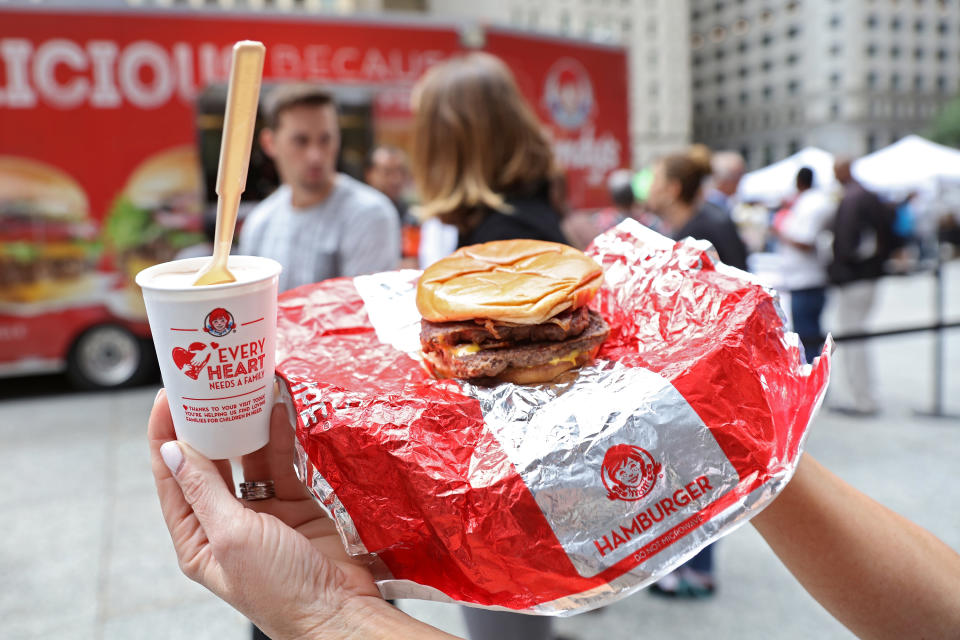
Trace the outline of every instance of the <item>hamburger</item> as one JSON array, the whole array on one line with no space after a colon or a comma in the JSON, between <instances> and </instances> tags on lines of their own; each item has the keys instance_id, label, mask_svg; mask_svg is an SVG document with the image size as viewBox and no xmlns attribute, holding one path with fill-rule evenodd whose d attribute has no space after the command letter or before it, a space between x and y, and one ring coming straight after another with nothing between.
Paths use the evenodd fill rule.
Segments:
<instances>
[{"instance_id":1,"label":"hamburger","mask_svg":"<svg viewBox=\"0 0 960 640\"><path fill-rule=\"evenodd\" d=\"M57 168L28 158L0 155L0 302L29 303L68 297L86 291L94 285L96 265L99 254L95 226L90 219L88 199L83 189L73 178Z\"/></svg>"},{"instance_id":2,"label":"hamburger","mask_svg":"<svg viewBox=\"0 0 960 640\"><path fill-rule=\"evenodd\" d=\"M172 260L180 250L204 241L202 230L203 187L198 155L190 145L164 151L151 156L136 168L130 176L122 192L113 205L105 225L106 238L123 269L131 277L147 266Z\"/></svg>"},{"instance_id":3,"label":"hamburger","mask_svg":"<svg viewBox=\"0 0 960 640\"><path fill-rule=\"evenodd\" d=\"M422 319L420 339L424 361L433 374L442 378L461 378L529 384L550 381L564 372L590 363L610 330L600 314L586 307L603 282L602 268L584 253L562 244L530 240L507 240L465 247L428 267L419 279L416 301Z\"/></svg>"},{"instance_id":4,"label":"hamburger","mask_svg":"<svg viewBox=\"0 0 960 640\"><path fill-rule=\"evenodd\" d=\"M181 250L206 241L203 232L203 185L198 154L192 146L180 146L151 155L131 173L123 190L113 204L104 226L105 242L113 255L127 291L127 310L135 315L145 315L139 290L134 283L135 275L143 269L156 264L173 260Z\"/></svg>"}]
</instances>

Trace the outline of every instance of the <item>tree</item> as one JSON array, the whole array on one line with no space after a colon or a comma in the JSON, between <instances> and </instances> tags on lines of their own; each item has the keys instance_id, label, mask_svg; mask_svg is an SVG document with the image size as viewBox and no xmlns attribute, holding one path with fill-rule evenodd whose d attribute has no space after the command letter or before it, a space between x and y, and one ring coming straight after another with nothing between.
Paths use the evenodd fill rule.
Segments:
<instances>
[{"instance_id":1,"label":"tree","mask_svg":"<svg viewBox=\"0 0 960 640\"><path fill-rule=\"evenodd\" d=\"M926 137L938 143L958 148L960 148L960 94L945 105L942 111L934 120L929 127L926 133Z\"/></svg>"}]
</instances>

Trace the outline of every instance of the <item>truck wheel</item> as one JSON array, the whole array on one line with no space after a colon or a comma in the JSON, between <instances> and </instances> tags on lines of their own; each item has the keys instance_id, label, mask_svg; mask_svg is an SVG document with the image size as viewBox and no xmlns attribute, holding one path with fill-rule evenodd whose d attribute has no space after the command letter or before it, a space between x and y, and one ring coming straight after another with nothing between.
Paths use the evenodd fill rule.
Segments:
<instances>
[{"instance_id":1,"label":"truck wheel","mask_svg":"<svg viewBox=\"0 0 960 640\"><path fill-rule=\"evenodd\" d=\"M79 336L72 346L68 359L67 376L75 386L85 389L103 389L118 388L135 384L145 378L154 368L152 350L146 341L140 339L128 330L118 325L105 324L92 327Z\"/></svg>"}]
</instances>

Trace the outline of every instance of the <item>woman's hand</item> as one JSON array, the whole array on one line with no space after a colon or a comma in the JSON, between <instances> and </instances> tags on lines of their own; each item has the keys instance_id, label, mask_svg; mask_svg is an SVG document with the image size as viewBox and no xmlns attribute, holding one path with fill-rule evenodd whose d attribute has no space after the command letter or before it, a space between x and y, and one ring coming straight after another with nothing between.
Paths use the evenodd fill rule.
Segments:
<instances>
[{"instance_id":1,"label":"woman's hand","mask_svg":"<svg viewBox=\"0 0 960 640\"><path fill-rule=\"evenodd\" d=\"M334 526L293 472L294 434L283 406L275 407L271 419L271 440L266 447L241 459L246 481L274 480L277 497L259 501L242 501L235 498L229 461L212 462L184 443L177 442L165 393L160 391L150 416L148 428L153 472L164 516L182 571L243 613L275 640L306 637L365 637L364 627L379 614L391 616L399 613L381 599L370 572L346 554Z\"/></svg>"}]
</instances>

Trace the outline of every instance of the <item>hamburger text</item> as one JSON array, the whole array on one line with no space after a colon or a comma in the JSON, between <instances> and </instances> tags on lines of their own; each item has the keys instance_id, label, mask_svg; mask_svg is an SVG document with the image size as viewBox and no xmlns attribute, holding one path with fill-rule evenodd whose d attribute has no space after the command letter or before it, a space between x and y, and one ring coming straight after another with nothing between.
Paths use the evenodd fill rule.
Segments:
<instances>
[{"instance_id":1,"label":"hamburger text","mask_svg":"<svg viewBox=\"0 0 960 640\"><path fill-rule=\"evenodd\" d=\"M633 537L640 536L655 524L665 520L668 516L677 512L682 508L697 501L704 496L707 490L713 490L709 480L705 475L701 475L691 482L674 492L671 497L662 498L650 507L635 516L626 524L612 530L608 535L604 535L601 539L594 540L595 545L601 556L605 556L631 540Z\"/></svg>"}]
</instances>

